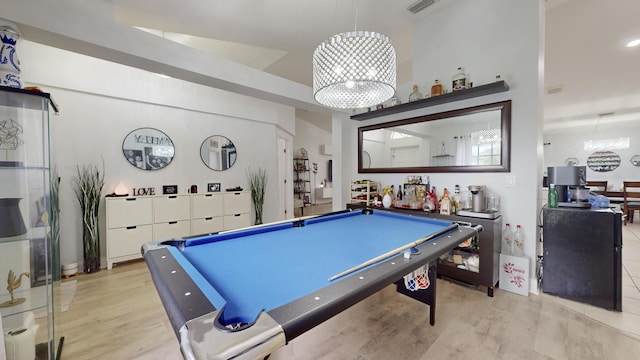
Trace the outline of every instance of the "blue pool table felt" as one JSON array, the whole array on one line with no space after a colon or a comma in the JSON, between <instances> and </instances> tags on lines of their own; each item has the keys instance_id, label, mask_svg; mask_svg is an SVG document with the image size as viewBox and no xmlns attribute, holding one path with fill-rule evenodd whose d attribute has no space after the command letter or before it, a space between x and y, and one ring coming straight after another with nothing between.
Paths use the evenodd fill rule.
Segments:
<instances>
[{"instance_id":1,"label":"blue pool table felt","mask_svg":"<svg viewBox=\"0 0 640 360\"><path fill-rule=\"evenodd\" d=\"M328 281L330 277L382 254L446 228L452 222L421 218L410 218L396 214L381 212L367 215L355 212L307 220L307 225L295 228L290 224L261 228L257 230L238 231L230 235L221 234L188 240L180 254L174 254L183 266L192 267L199 273L191 275L200 285L208 299L219 309L224 306L224 319L226 323L253 322L261 310L268 311L341 280Z\"/></svg>"}]
</instances>

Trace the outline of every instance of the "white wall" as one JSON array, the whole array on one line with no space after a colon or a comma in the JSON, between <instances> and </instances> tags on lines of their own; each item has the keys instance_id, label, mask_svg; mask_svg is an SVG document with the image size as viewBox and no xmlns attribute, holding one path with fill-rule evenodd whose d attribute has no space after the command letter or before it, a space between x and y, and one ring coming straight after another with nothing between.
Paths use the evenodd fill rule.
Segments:
<instances>
[{"instance_id":1,"label":"white wall","mask_svg":"<svg viewBox=\"0 0 640 360\"><path fill-rule=\"evenodd\" d=\"M309 165L311 170L313 170L313 163L317 163L317 173L314 180L313 172L309 173L312 184L311 189L311 196L312 202L318 204L331 202L331 198L317 198L315 192L315 188L319 188L324 179L328 179L328 161L332 159L332 155L326 155L321 152L321 146L324 145L332 146L332 137L331 133L316 126L300 118L296 118L296 123L294 143L294 150L296 151L303 147L307 151L309 159Z\"/></svg>"},{"instance_id":2,"label":"white wall","mask_svg":"<svg viewBox=\"0 0 640 360\"><path fill-rule=\"evenodd\" d=\"M419 84L423 92L432 84L434 79L447 80L447 88L451 88L450 80L458 66L464 66L476 86L495 81L495 75L499 74L511 86L508 92L436 106L366 121L343 121L342 126L343 181L346 185L349 180L364 178L382 181L382 185L401 184L408 174L357 174L357 127L366 125L511 99L512 103L511 146L511 173L433 173L429 174L431 181L441 192L444 187L451 189L458 183L463 189L470 185L486 185L489 191L500 196L503 223L520 224L525 232L525 253L530 259L531 291L537 292L537 282L534 281L537 238L537 219L540 206L538 197L540 179L542 175L542 107L541 103L544 15L544 2L530 1L488 0L484 1L459 0L435 13L425 17L416 24L414 56L414 83ZM516 176L516 187L507 187L507 176ZM342 197L347 200L347 188L342 188Z\"/></svg>"},{"instance_id":3,"label":"white wall","mask_svg":"<svg viewBox=\"0 0 640 360\"><path fill-rule=\"evenodd\" d=\"M90 163L104 165L105 175L104 194L111 193L121 181L127 188L154 187L157 195L162 193L162 184L178 184L181 193L189 186L196 183L200 192L206 191L206 183L220 181L222 189L238 186L248 189L246 169L261 166L267 170L268 180L263 221L280 220L279 208L282 195L277 184L277 132L288 134L295 129L294 108L227 92L179 80L162 78L152 73L23 40L19 50L23 68L23 80L30 85L37 85L59 104L60 114L51 118L52 163L56 163L62 181L60 192L61 216L61 262L82 262L81 227L79 206L70 186L76 165ZM175 157L170 165L159 171L142 171L129 164L122 154L122 141L129 132L140 127L152 127L164 131L175 144ZM205 166L200 159L200 145L209 135L224 135L233 141L238 151L237 161L231 169L224 171L214 171ZM101 222L102 252L104 257L104 205L102 205Z\"/></svg>"},{"instance_id":4,"label":"white wall","mask_svg":"<svg viewBox=\"0 0 640 360\"><path fill-rule=\"evenodd\" d=\"M640 168L632 165L630 159L635 155L640 155L640 117L622 122L605 122L606 118L598 124L593 123L547 130L544 131L544 155L544 171L550 166L565 166L567 158L577 158L580 166L586 166L588 157L596 150L584 150L584 140L598 140L628 138L631 146L627 149L616 149L612 150L620 156L621 162L618 168L607 172L596 172L587 167L587 180L607 180L609 189L619 191L623 181L639 179Z\"/></svg>"}]
</instances>

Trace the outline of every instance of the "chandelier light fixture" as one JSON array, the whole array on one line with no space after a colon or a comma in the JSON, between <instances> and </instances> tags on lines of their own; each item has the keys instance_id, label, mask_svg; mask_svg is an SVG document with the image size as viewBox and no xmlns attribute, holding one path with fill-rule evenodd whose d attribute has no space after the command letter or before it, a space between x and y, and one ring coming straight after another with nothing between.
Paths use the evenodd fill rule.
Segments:
<instances>
[{"instance_id":1,"label":"chandelier light fixture","mask_svg":"<svg viewBox=\"0 0 640 360\"><path fill-rule=\"evenodd\" d=\"M394 95L396 86L396 53L387 36L376 32L356 30L335 35L318 45L313 54L313 91L315 100L328 107L345 109L364 108L383 103Z\"/></svg>"}]
</instances>

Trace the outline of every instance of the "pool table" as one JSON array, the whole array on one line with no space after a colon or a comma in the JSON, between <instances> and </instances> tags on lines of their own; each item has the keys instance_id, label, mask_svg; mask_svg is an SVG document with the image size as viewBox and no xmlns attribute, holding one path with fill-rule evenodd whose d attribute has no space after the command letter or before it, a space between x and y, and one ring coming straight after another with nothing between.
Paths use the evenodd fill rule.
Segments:
<instances>
[{"instance_id":1,"label":"pool table","mask_svg":"<svg viewBox=\"0 0 640 360\"><path fill-rule=\"evenodd\" d=\"M466 239L477 236L481 228L444 221L369 209L346 211L208 235L148 243L143 246L142 253L171 323L180 342L183 356L188 359L251 359L265 357L296 337L424 265L428 265Z\"/></svg>"}]
</instances>

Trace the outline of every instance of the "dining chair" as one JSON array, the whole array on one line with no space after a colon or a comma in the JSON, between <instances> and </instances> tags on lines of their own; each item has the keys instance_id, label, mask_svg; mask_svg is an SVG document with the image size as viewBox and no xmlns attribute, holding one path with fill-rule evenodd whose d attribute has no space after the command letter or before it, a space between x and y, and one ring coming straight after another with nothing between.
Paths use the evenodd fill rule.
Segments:
<instances>
[{"instance_id":1,"label":"dining chair","mask_svg":"<svg viewBox=\"0 0 640 360\"><path fill-rule=\"evenodd\" d=\"M625 226L627 223L627 221L633 223L634 212L637 210L640 210L640 181L623 181L623 214L626 215L624 222Z\"/></svg>"},{"instance_id":2,"label":"dining chair","mask_svg":"<svg viewBox=\"0 0 640 360\"><path fill-rule=\"evenodd\" d=\"M608 181L586 181L586 186L590 188L590 191L592 191L596 193L604 195L607 191Z\"/></svg>"}]
</instances>

